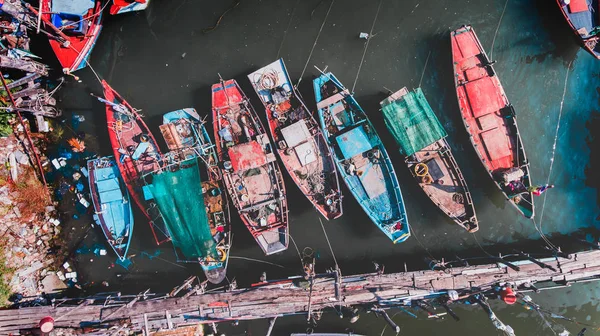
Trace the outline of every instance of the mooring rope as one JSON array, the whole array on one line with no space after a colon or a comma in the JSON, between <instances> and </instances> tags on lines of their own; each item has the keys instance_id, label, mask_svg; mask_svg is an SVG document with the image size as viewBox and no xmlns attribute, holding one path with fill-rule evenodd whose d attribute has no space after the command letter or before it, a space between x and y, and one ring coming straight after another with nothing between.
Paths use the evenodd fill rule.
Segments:
<instances>
[{"instance_id":1,"label":"mooring rope","mask_svg":"<svg viewBox=\"0 0 600 336\"><path fill-rule=\"evenodd\" d=\"M422 73L419 83L418 87L420 88L421 86L428 63L429 60L431 55L431 51L429 51Z\"/></svg>"},{"instance_id":2,"label":"mooring rope","mask_svg":"<svg viewBox=\"0 0 600 336\"><path fill-rule=\"evenodd\" d=\"M319 31L317 35L306 62L304 66L303 70L295 87L298 87L306 70L318 41L318 40L326 22L334 3L335 3L335 0L331 0L331 2L325 17L322 23Z\"/></svg>"},{"instance_id":3,"label":"mooring rope","mask_svg":"<svg viewBox=\"0 0 600 336\"><path fill-rule=\"evenodd\" d=\"M549 184L551 177L555 156L558 137L562 115L564 104L565 99L567 91L569 72L573 62L572 60L568 65L566 73L563 90L563 94L561 99L559 113L555 131L555 135L552 149L552 153L550 161L550 166L547 179L546 184ZM540 227L541 229L543 219L546 199L546 193L545 193L541 212L540 217Z\"/></svg>"},{"instance_id":4,"label":"mooring rope","mask_svg":"<svg viewBox=\"0 0 600 336\"><path fill-rule=\"evenodd\" d=\"M319 221L321 225L322 229L326 239L332 255L337 269L339 269L339 266L336 258L329 240L326 231L322 222L321 218L319 216Z\"/></svg>"},{"instance_id":5,"label":"mooring rope","mask_svg":"<svg viewBox=\"0 0 600 336\"><path fill-rule=\"evenodd\" d=\"M507 6L509 0L506 0L504 8L501 15L495 32L490 50L490 60L492 60L495 41L504 15L506 10Z\"/></svg>"},{"instance_id":6,"label":"mooring rope","mask_svg":"<svg viewBox=\"0 0 600 336\"><path fill-rule=\"evenodd\" d=\"M370 32L366 42L365 43L363 54L361 59L355 79L350 93L354 94L354 90L359 77L360 72L366 55L369 43L373 35L374 28L378 18L378 16L383 0L380 0L376 13L375 18L374 18Z\"/></svg>"},{"instance_id":7,"label":"mooring rope","mask_svg":"<svg viewBox=\"0 0 600 336\"><path fill-rule=\"evenodd\" d=\"M279 59L280 57L280 53L284 44L285 40L289 30L295 13L300 0L297 0L294 6L289 20L281 42L278 50L276 59Z\"/></svg>"}]
</instances>

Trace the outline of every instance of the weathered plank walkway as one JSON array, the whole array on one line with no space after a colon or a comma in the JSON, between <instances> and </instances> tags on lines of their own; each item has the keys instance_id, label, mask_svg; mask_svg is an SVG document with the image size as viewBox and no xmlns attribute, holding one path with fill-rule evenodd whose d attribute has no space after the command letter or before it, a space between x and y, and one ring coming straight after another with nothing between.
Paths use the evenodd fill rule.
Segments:
<instances>
[{"instance_id":1,"label":"weathered plank walkway","mask_svg":"<svg viewBox=\"0 0 600 336\"><path fill-rule=\"evenodd\" d=\"M376 304L380 307L400 305L407 299L415 300L435 297L453 289L463 296L475 291L489 289L496 284L506 282L520 288L529 284L535 284L539 287L600 279L600 251L589 251L571 255L571 259L556 257L541 260L550 267L543 268L529 260L513 262L520 270L515 270L503 264L492 264L452 268L445 271L420 271L389 274L369 274L345 276L337 280L335 274L318 275L314 282L310 307L308 285L296 279L267 284L246 289L173 298L136 300L128 305L103 305L104 300L95 300L80 301L78 306L66 307L41 307L0 310L0 334L15 333L25 329L36 328L39 321L46 316L53 316L56 327L76 327L104 324L111 321L127 322L131 329L146 332L202 323L235 320L259 319L320 310L334 306L344 306Z\"/></svg>"}]
</instances>

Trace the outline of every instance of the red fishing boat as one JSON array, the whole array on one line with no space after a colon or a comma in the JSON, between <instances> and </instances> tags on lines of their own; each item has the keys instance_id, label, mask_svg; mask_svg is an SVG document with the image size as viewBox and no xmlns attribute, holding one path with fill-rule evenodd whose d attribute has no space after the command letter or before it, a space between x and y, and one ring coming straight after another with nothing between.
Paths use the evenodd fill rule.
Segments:
<instances>
[{"instance_id":1,"label":"red fishing boat","mask_svg":"<svg viewBox=\"0 0 600 336\"><path fill-rule=\"evenodd\" d=\"M111 15L121 14L130 12L135 11L140 11L146 9L150 1L151 0L113 0L113 4L111 5L110 12Z\"/></svg>"},{"instance_id":2,"label":"red fishing boat","mask_svg":"<svg viewBox=\"0 0 600 336\"><path fill-rule=\"evenodd\" d=\"M50 44L63 68L63 71L68 74L85 67L102 28L101 24L103 4L102 0L42 0L42 16L44 23L52 28L51 30L57 33L55 37L50 39Z\"/></svg>"},{"instance_id":3,"label":"red fishing boat","mask_svg":"<svg viewBox=\"0 0 600 336\"><path fill-rule=\"evenodd\" d=\"M288 227L288 210L284 182L269 137L249 101L235 80L226 80L212 86L212 104L214 128L217 152L226 188L242 220L266 255L272 254L286 250L289 244Z\"/></svg>"},{"instance_id":4,"label":"red fishing boat","mask_svg":"<svg viewBox=\"0 0 600 336\"><path fill-rule=\"evenodd\" d=\"M327 219L334 219L342 216L342 207L341 194L336 167L322 132L317 123L294 88L291 82L283 61L280 59L252 73L248 76L254 88L264 105L271 135L276 145L279 156L293 180L317 210Z\"/></svg>"},{"instance_id":5,"label":"red fishing boat","mask_svg":"<svg viewBox=\"0 0 600 336\"><path fill-rule=\"evenodd\" d=\"M495 71L489 59L471 26L464 26L451 33L452 51L456 90L463 121L472 143L482 163L494 181L510 202L527 218L533 218L534 213L533 194L527 190L531 185L530 171L524 148L518 128L515 112L506 95Z\"/></svg>"},{"instance_id":6,"label":"red fishing boat","mask_svg":"<svg viewBox=\"0 0 600 336\"><path fill-rule=\"evenodd\" d=\"M600 17L598 13L600 9L600 3L596 0L556 0L565 18L573 31L579 39L584 49L594 56L595 58L600 59L600 28Z\"/></svg>"},{"instance_id":7,"label":"red fishing boat","mask_svg":"<svg viewBox=\"0 0 600 336\"><path fill-rule=\"evenodd\" d=\"M109 135L113 149L116 162L124 182L128 189L131 197L148 219L153 235L158 245L169 240L169 235L164 222L150 191L141 178L159 168L160 151L152 134L142 119L138 111L129 105L106 81L102 81L105 99L98 99L106 104L106 113Z\"/></svg>"}]
</instances>

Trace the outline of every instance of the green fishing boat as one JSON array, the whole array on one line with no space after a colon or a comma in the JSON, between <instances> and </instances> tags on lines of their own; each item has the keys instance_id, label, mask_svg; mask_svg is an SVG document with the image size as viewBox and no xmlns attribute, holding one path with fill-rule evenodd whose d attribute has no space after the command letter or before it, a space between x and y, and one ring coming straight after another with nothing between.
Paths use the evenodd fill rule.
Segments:
<instances>
[{"instance_id":1,"label":"green fishing boat","mask_svg":"<svg viewBox=\"0 0 600 336\"><path fill-rule=\"evenodd\" d=\"M414 92L409 92L405 87L391 95L380 103L387 128L393 136L400 148L400 152L405 156L405 163L421 188L438 207L457 224L470 232L475 232L479 228L473 203L467 184L446 140L447 134L426 99L421 89L417 88Z\"/></svg>"}]
</instances>

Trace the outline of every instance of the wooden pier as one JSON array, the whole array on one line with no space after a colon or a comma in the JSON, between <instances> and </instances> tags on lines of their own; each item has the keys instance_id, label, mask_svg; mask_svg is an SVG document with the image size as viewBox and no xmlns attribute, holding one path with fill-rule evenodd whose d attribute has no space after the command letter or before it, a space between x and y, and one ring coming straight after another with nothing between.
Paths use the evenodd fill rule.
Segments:
<instances>
[{"instance_id":1,"label":"wooden pier","mask_svg":"<svg viewBox=\"0 0 600 336\"><path fill-rule=\"evenodd\" d=\"M104 298L89 298L72 301L70 306L62 305L0 310L0 334L17 334L21 331L37 328L40 320L47 316L53 317L55 328L105 328L111 325L126 325L129 330L142 331L147 335L160 330L166 330L203 323L216 323L224 321L261 319L296 314L321 311L328 308L356 306L384 308L406 305L410 302L443 298L444 302L448 300L447 291L454 290L463 298L475 293L490 291L499 284L509 283L518 291L549 288L600 279L600 250L570 254L570 259L557 257L534 260L523 255L523 259L505 264L501 259L496 263L483 265L387 274L370 274L339 276L337 272L317 275L311 285L302 277L255 285L251 288L201 294L187 293L180 297L148 297L145 293L137 296Z\"/></svg>"}]
</instances>

